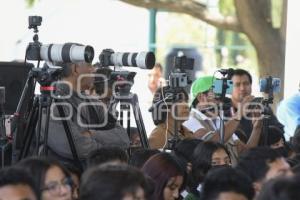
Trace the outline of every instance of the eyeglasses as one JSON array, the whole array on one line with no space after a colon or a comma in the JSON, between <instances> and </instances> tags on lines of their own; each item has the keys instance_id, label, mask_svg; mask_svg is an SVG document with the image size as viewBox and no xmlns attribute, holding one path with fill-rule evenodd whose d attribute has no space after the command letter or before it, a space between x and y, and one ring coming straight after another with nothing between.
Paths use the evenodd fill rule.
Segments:
<instances>
[{"instance_id":1,"label":"eyeglasses","mask_svg":"<svg viewBox=\"0 0 300 200\"><path fill-rule=\"evenodd\" d=\"M71 178L69 177L67 177L63 179L60 182L56 181L55 182L51 182L43 188L41 189L42 193L43 191L47 191L52 195L58 194L60 192L61 188L62 187L66 187L70 189L71 189L71 188L73 184L73 182Z\"/></svg>"}]
</instances>

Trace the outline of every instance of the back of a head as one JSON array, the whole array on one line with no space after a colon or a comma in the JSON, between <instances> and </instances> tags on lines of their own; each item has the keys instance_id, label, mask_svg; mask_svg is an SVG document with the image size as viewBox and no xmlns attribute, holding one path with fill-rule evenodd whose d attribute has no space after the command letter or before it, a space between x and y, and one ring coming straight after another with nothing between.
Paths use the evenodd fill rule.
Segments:
<instances>
[{"instance_id":1,"label":"back of a head","mask_svg":"<svg viewBox=\"0 0 300 200\"><path fill-rule=\"evenodd\" d=\"M122 162L127 163L128 161L128 157L125 151L118 147L101 147L101 148L91 151L88 157L87 164L88 167L91 167L95 166L100 165L107 162Z\"/></svg>"},{"instance_id":2,"label":"back of a head","mask_svg":"<svg viewBox=\"0 0 300 200\"><path fill-rule=\"evenodd\" d=\"M33 174L29 174L28 172L23 169L16 167L8 167L10 168L5 168L0 170L0 188L2 188L6 186L16 186L21 185L26 186L30 188L33 195L38 199L38 190L41 189L34 184L34 180L32 178ZM0 194L0 200L2 197L0 192Z\"/></svg>"},{"instance_id":3,"label":"back of a head","mask_svg":"<svg viewBox=\"0 0 300 200\"><path fill-rule=\"evenodd\" d=\"M188 162L192 162L193 158L193 154L194 150L198 144L202 142L202 140L196 139L187 138L182 140L178 143L176 145L174 150L173 151L176 156L182 159L183 159Z\"/></svg>"},{"instance_id":4,"label":"back of a head","mask_svg":"<svg viewBox=\"0 0 300 200\"><path fill-rule=\"evenodd\" d=\"M255 200L264 200L268 199L273 200L294 200L299 199L300 195L300 189L299 191L300 185L300 179L299 175L294 177L284 178L277 178L269 181L265 184L264 185L258 196Z\"/></svg>"},{"instance_id":5,"label":"back of a head","mask_svg":"<svg viewBox=\"0 0 300 200\"><path fill-rule=\"evenodd\" d=\"M265 176L269 169L269 164L277 159L282 157L281 155L274 150L268 147L258 147L250 149L242 154L239 158L238 164L237 164L236 168L242 171L250 177L252 182L260 181L260 180L264 179Z\"/></svg>"},{"instance_id":6,"label":"back of a head","mask_svg":"<svg viewBox=\"0 0 300 200\"><path fill-rule=\"evenodd\" d=\"M154 155L148 160L147 161L141 169L143 173L153 179L153 180L155 184L155 191L153 195L154 195L152 199L162 199L163 197L163 190L170 178L178 176L183 176L184 179L183 184L185 184L185 180L186 176L185 169L180 162L175 156L168 153L163 152Z\"/></svg>"},{"instance_id":7,"label":"back of a head","mask_svg":"<svg viewBox=\"0 0 300 200\"><path fill-rule=\"evenodd\" d=\"M206 176L202 185L201 194L201 200L216 200L221 193L227 192L231 192L236 193L242 195L248 199L248 200L252 200L254 196L254 189L252 186L251 179L250 181L249 177L242 172L237 170L230 167L221 167L223 168L219 168L211 170Z\"/></svg>"},{"instance_id":8,"label":"back of a head","mask_svg":"<svg viewBox=\"0 0 300 200\"><path fill-rule=\"evenodd\" d=\"M146 181L144 176L138 169L129 166L125 164L119 164L119 165L107 163L93 168L88 169L83 175L81 182L80 189L80 200L96 200L103 199L116 200L123 199L124 195L129 194L134 195L137 191L140 188L144 190L146 189Z\"/></svg>"},{"instance_id":9,"label":"back of a head","mask_svg":"<svg viewBox=\"0 0 300 200\"><path fill-rule=\"evenodd\" d=\"M160 151L156 149L141 149L139 150L134 152L131 156L129 160L129 164L132 166L139 168L139 169L142 168L146 161L152 156L158 153L160 153Z\"/></svg>"}]
</instances>

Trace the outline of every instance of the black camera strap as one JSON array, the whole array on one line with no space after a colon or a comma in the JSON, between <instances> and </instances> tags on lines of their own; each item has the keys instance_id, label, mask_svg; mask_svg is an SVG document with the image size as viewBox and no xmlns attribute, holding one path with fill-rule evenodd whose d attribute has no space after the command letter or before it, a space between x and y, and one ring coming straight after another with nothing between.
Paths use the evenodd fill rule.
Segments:
<instances>
[{"instance_id":1,"label":"black camera strap","mask_svg":"<svg viewBox=\"0 0 300 200\"><path fill-rule=\"evenodd\" d=\"M57 107L60 117L64 118L61 120L63 124L64 128L69 144L74 160L78 163L78 167L79 166L81 171L83 171L83 168L77 153L76 147L74 142L73 139L69 126L66 120L64 120L66 115L61 105L57 105Z\"/></svg>"}]
</instances>

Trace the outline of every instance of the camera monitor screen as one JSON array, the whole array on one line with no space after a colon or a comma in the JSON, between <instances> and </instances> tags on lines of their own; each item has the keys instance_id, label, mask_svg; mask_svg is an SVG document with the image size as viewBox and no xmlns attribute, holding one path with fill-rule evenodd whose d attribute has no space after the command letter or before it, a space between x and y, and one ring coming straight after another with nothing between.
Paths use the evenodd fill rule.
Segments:
<instances>
[{"instance_id":1,"label":"camera monitor screen","mask_svg":"<svg viewBox=\"0 0 300 200\"><path fill-rule=\"evenodd\" d=\"M11 115L15 112L22 93L24 87L26 82L29 71L35 66L33 64L27 63L25 66L23 62L0 62L0 87L5 87L5 99L4 110L6 115Z\"/></svg>"}]
</instances>

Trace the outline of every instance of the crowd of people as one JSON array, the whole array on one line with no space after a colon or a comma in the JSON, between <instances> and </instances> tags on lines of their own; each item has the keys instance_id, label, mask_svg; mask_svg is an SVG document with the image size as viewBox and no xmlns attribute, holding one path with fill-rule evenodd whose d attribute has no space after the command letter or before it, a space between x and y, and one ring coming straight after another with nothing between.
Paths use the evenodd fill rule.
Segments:
<instances>
[{"instance_id":1,"label":"crowd of people","mask_svg":"<svg viewBox=\"0 0 300 200\"><path fill-rule=\"evenodd\" d=\"M49 123L49 135L42 134L41 141L35 141L40 147L40 155L23 159L13 165L0 170L0 199L5 200L117 200L173 200L177 199L194 200L261 200L265 199L280 200L294 200L300 198L300 127L296 108L300 104L298 96L279 105L278 113L282 118L278 119L271 109L259 106L252 94L252 77L247 70L237 69L227 78L232 81L233 89L231 96L220 100L213 90L213 76L201 76L192 83L190 94L183 88L174 88L162 85L160 79L162 68L158 66L155 77L150 76L149 88L153 94L151 113L155 127L149 135L149 149L140 144L140 134L138 129L126 129L121 126L115 113L111 113L110 99L114 94L114 84L105 79L101 80L104 84L93 86L93 73L97 70L89 63L54 63L63 67L62 82L57 84L55 104ZM110 90L103 96L105 90L102 85L108 85ZM286 130L291 137L286 139ZM43 142L47 136L47 147ZM67 132L71 132L71 138L67 136ZM74 141L74 146L70 145L70 140ZM57 118L68 115L68 118ZM249 107L255 102L254 107ZM47 154L42 150L47 149ZM224 115L220 116L220 110Z\"/></svg>"}]
</instances>

